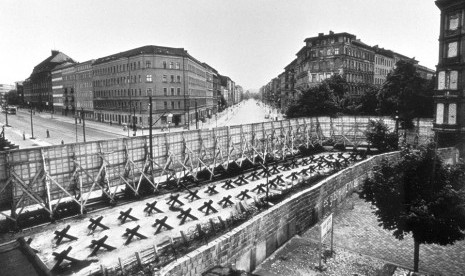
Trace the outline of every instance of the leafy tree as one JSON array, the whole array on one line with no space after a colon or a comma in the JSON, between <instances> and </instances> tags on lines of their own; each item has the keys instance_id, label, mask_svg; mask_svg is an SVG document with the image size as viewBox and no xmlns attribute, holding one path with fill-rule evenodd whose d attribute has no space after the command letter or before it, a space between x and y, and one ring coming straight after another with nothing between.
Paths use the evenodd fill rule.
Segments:
<instances>
[{"instance_id":1,"label":"leafy tree","mask_svg":"<svg viewBox=\"0 0 465 276\"><path fill-rule=\"evenodd\" d=\"M9 92L5 94L6 103L9 105L19 105L20 103L20 98L16 90L10 90Z\"/></svg>"},{"instance_id":2,"label":"leafy tree","mask_svg":"<svg viewBox=\"0 0 465 276\"><path fill-rule=\"evenodd\" d=\"M418 272L419 254L420 244L430 244L449 245L465 238L465 168L464 164L456 165L445 165L441 159L437 156L434 144L430 144L417 151L406 149L402 150L400 159L395 162L382 161L380 165L374 169L373 176L364 182L360 196L378 208L373 212L378 216L378 220L383 228L393 231L393 235L398 239L402 239L408 234L412 235L414 242L414 270Z\"/></svg>"},{"instance_id":3,"label":"leafy tree","mask_svg":"<svg viewBox=\"0 0 465 276\"><path fill-rule=\"evenodd\" d=\"M365 134L369 143L376 148L381 152L396 150L398 146L398 137L397 133L390 132L389 128L387 126L382 119L377 121L373 120L370 120Z\"/></svg>"},{"instance_id":4,"label":"leafy tree","mask_svg":"<svg viewBox=\"0 0 465 276\"><path fill-rule=\"evenodd\" d=\"M381 115L386 115L394 117L397 115L399 116L399 121L404 128L409 128L413 127L412 119L428 113L428 107L418 103L429 101L432 103L432 94L428 94L427 87L427 80L421 78L417 71L415 66L410 62L402 60L396 63L396 68L393 72L389 74L386 80L378 94L378 110ZM430 115L432 110L431 108Z\"/></svg>"},{"instance_id":5,"label":"leafy tree","mask_svg":"<svg viewBox=\"0 0 465 276\"><path fill-rule=\"evenodd\" d=\"M359 114L366 115L375 115L377 114L377 110L378 102L377 95L379 90L376 86L371 86L366 88L365 91L361 96L359 100L359 105L356 109Z\"/></svg>"},{"instance_id":6,"label":"leafy tree","mask_svg":"<svg viewBox=\"0 0 465 276\"><path fill-rule=\"evenodd\" d=\"M346 81L340 75L336 75L324 81L320 85L310 88L303 92L296 104L290 106L286 113L287 116L291 118L297 117L314 116L333 116L342 111L344 106L345 100Z\"/></svg>"}]
</instances>

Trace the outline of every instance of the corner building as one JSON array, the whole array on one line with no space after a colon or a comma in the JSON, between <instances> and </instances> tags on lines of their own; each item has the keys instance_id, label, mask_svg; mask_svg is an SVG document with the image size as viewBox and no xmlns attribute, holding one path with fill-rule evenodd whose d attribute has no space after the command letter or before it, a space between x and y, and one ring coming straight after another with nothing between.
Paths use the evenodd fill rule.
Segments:
<instances>
[{"instance_id":1,"label":"corner building","mask_svg":"<svg viewBox=\"0 0 465 276\"><path fill-rule=\"evenodd\" d=\"M139 127L148 127L149 113L149 96L153 97L153 109L155 126L162 127L167 125L167 114L172 114L172 125L177 126L185 124L189 121L195 120L196 104L199 114L205 114L213 108L211 101L207 101L208 96L206 80L206 73L202 63L191 56L182 48L174 48L155 46L146 46L97 59L93 63L92 69L93 79L92 83L94 99L93 105L95 120L130 125L134 123Z\"/></svg>"},{"instance_id":2,"label":"corner building","mask_svg":"<svg viewBox=\"0 0 465 276\"><path fill-rule=\"evenodd\" d=\"M439 0L435 2L437 6L441 11L440 35L439 40L439 62L437 66L437 88L435 92L435 104L436 108L434 128L440 146L455 146L459 148L463 158L465 155L465 62L465 1L461 0Z\"/></svg>"}]
</instances>

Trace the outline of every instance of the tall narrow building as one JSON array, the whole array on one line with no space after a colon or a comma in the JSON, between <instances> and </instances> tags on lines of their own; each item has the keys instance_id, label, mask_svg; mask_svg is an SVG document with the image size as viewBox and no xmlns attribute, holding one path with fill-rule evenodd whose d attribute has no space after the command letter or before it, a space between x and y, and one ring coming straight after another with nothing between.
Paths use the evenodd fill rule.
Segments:
<instances>
[{"instance_id":1,"label":"tall narrow building","mask_svg":"<svg viewBox=\"0 0 465 276\"><path fill-rule=\"evenodd\" d=\"M439 146L455 146L459 148L462 156L465 156L465 84L464 80L465 72L465 31L464 27L465 5L465 1L461 0L437 0L436 5L441 11L440 35L439 40L439 62L437 66L437 73L438 79L437 88L435 92L435 102L436 110L434 127L438 140Z\"/></svg>"}]
</instances>

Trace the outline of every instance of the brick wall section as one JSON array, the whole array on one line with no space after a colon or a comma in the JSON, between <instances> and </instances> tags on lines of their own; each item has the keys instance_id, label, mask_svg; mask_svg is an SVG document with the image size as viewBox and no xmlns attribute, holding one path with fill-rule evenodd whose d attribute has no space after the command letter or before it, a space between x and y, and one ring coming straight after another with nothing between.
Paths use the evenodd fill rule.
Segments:
<instances>
[{"instance_id":1,"label":"brick wall section","mask_svg":"<svg viewBox=\"0 0 465 276\"><path fill-rule=\"evenodd\" d=\"M397 159L400 153L396 152L372 157L331 176L312 187L298 193L260 214L226 234L179 259L162 269L161 275L199 275L217 265L226 266L232 265L241 270L251 271L267 257L271 255L274 251L295 235L303 232L315 224L326 214L330 212L371 173L373 166L377 165L384 158L391 160ZM457 149L443 149L440 154L446 159L453 162L457 153Z\"/></svg>"}]
</instances>

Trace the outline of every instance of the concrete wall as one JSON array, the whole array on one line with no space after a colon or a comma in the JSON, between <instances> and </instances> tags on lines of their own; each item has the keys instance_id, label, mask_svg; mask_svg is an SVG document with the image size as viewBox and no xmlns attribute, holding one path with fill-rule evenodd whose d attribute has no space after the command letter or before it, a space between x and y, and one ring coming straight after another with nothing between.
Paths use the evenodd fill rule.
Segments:
<instances>
[{"instance_id":1,"label":"concrete wall","mask_svg":"<svg viewBox=\"0 0 465 276\"><path fill-rule=\"evenodd\" d=\"M162 275L199 275L217 265L226 266L233 264L238 270L253 271L255 267L282 245L296 234L300 234L314 225L326 214L330 212L371 173L373 166L377 165L384 158L391 160L397 159L400 153L396 152L372 157L362 162L343 170L312 187L298 193L260 214L226 234L208 244L203 246L172 263L162 270ZM457 149L443 149L440 155L451 162L455 160L457 153Z\"/></svg>"}]
</instances>

